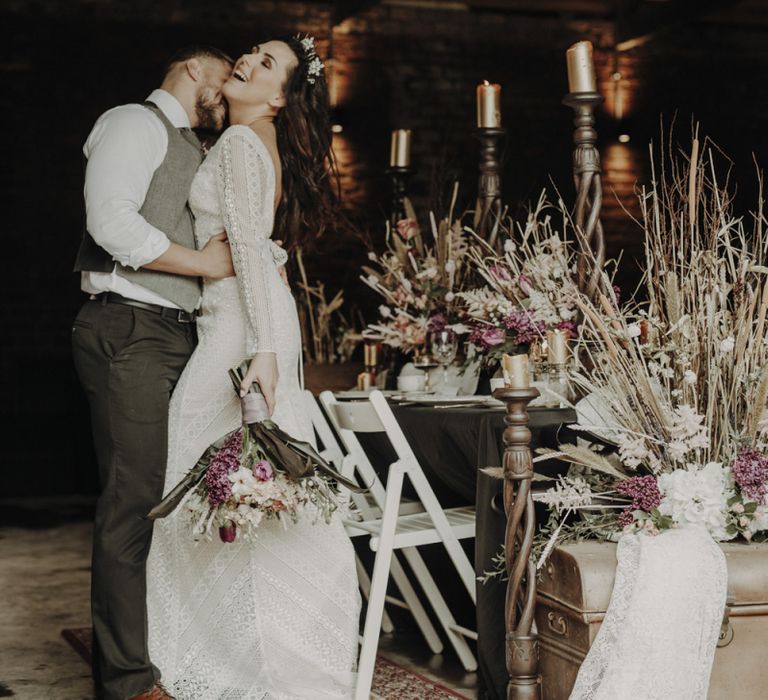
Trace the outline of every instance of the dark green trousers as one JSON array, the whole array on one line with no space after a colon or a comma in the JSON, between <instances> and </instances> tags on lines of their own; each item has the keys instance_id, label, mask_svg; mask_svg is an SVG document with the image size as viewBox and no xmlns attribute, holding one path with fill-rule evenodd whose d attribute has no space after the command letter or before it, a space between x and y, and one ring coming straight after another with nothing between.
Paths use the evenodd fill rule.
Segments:
<instances>
[{"instance_id":1,"label":"dark green trousers","mask_svg":"<svg viewBox=\"0 0 768 700\"><path fill-rule=\"evenodd\" d=\"M195 326L130 306L88 301L73 322L72 341L75 366L90 404L92 429L101 486L95 517L92 562L92 617L94 632L94 678L97 696L109 700L124 700L149 689L160 675L147 655L146 562L152 538L152 523L142 518L161 499L166 468L169 400L174 387L196 344Z\"/></svg>"}]
</instances>

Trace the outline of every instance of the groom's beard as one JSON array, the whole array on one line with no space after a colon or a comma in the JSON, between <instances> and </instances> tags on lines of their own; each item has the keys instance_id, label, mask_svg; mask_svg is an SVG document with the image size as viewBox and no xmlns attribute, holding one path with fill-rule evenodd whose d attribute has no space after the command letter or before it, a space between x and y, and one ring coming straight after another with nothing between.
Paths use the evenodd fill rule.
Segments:
<instances>
[{"instance_id":1,"label":"groom's beard","mask_svg":"<svg viewBox=\"0 0 768 700\"><path fill-rule=\"evenodd\" d=\"M198 96L195 107L195 111L198 122L198 128L216 132L220 132L223 128L226 117L226 103L221 99L217 102L214 101L216 93L212 88L203 88Z\"/></svg>"}]
</instances>

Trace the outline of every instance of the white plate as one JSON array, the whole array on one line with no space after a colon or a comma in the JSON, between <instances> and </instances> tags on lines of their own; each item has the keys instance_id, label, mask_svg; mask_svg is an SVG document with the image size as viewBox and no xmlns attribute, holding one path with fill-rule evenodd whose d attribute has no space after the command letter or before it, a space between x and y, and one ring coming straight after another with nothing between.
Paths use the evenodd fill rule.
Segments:
<instances>
[{"instance_id":1,"label":"white plate","mask_svg":"<svg viewBox=\"0 0 768 700\"><path fill-rule=\"evenodd\" d=\"M334 396L338 399L359 399L368 398L373 389L367 390L346 390L334 392ZM385 397L389 397L399 393L392 390L382 390L381 392Z\"/></svg>"}]
</instances>

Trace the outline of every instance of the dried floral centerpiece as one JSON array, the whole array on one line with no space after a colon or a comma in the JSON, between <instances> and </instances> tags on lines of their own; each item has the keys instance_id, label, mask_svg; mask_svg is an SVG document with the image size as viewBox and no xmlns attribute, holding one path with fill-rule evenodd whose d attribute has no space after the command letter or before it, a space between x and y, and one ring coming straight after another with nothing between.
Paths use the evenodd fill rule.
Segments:
<instances>
[{"instance_id":1,"label":"dried floral centerpiece","mask_svg":"<svg viewBox=\"0 0 768 700\"><path fill-rule=\"evenodd\" d=\"M469 270L466 257L469 246L469 233L453 215L457 192L455 187L452 203L447 217L438 222L430 212L431 245L425 241L410 202L405 202L407 218L399 221L394 230L387 230L387 250L380 255L373 252L368 254L371 265L363 266L362 281L383 297L378 321L369 325L363 334L366 338L377 340L406 354L419 354L424 347L429 333L449 328L460 334L468 330L461 322L462 309L459 294L464 287Z\"/></svg>"},{"instance_id":2,"label":"dried floral centerpiece","mask_svg":"<svg viewBox=\"0 0 768 700\"><path fill-rule=\"evenodd\" d=\"M573 468L554 488L536 497L552 508L550 522L543 532L541 564L555 542L591 536L606 538L622 530L655 533L673 527L702 524L716 540L765 538L768 527L768 274L768 240L762 206L748 219L733 214L730 191L717 182L711 143L694 139L690 156L664 154L660 173L652 169L652 185L639 191L646 252L643 300L619 305L604 274L602 292L592 299L578 293L572 297L583 319L578 346L584 360L570 377L584 398L576 405L580 421L574 428L600 438L601 448L561 444L558 451L541 454L536 460L558 457L572 462ZM581 518L567 517L580 510Z\"/></svg>"},{"instance_id":3,"label":"dried floral centerpiece","mask_svg":"<svg viewBox=\"0 0 768 700\"><path fill-rule=\"evenodd\" d=\"M536 205L529 213L524 223L508 220L504 234L503 250L499 253L481 239L475 238L468 252L470 264L484 285L458 294L465 306L466 323L471 328L469 339L488 367L497 365L502 355L526 352L531 343L545 337L546 330L565 329L575 336L577 311L574 298L577 288L573 278L576 263L574 247L567 237L570 220L561 203L558 207L553 206L542 193ZM559 216L563 232L558 232L553 225L553 216Z\"/></svg>"}]
</instances>

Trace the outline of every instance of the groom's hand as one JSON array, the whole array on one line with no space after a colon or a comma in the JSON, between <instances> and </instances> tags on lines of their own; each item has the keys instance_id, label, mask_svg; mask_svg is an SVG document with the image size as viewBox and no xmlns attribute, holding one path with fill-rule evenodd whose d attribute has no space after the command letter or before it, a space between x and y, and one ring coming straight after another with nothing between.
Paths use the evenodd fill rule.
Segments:
<instances>
[{"instance_id":1,"label":"groom's hand","mask_svg":"<svg viewBox=\"0 0 768 700\"><path fill-rule=\"evenodd\" d=\"M200 252L203 259L203 276L212 279L221 279L234 276L235 274L232 259L231 252L226 233L223 232L210 238Z\"/></svg>"}]
</instances>

